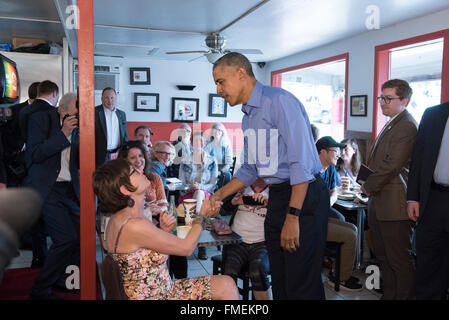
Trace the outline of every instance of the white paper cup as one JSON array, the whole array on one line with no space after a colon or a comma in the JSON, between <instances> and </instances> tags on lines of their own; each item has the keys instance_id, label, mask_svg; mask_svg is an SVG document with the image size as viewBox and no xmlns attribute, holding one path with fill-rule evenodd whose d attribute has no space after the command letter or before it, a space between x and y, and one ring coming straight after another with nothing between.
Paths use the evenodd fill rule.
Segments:
<instances>
[{"instance_id":1,"label":"white paper cup","mask_svg":"<svg viewBox=\"0 0 449 320\"><path fill-rule=\"evenodd\" d=\"M177 236L182 239L184 239L187 235L189 232L191 228L191 226L178 226L177 229Z\"/></svg>"}]
</instances>

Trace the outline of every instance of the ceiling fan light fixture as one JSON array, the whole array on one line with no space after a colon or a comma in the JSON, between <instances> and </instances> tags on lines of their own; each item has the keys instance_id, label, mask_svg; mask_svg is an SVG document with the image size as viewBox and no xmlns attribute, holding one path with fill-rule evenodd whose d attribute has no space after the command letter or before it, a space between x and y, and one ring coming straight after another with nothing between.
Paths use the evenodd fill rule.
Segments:
<instances>
[{"instance_id":1,"label":"ceiling fan light fixture","mask_svg":"<svg viewBox=\"0 0 449 320\"><path fill-rule=\"evenodd\" d=\"M222 53L209 53L205 54L205 55L209 62L213 64L220 58L225 54Z\"/></svg>"}]
</instances>

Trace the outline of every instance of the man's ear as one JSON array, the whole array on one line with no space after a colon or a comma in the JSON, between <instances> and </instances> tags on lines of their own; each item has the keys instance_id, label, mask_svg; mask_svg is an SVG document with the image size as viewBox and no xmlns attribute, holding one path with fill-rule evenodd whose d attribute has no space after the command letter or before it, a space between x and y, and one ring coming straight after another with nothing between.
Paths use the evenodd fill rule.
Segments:
<instances>
[{"instance_id":1,"label":"man's ear","mask_svg":"<svg viewBox=\"0 0 449 320\"><path fill-rule=\"evenodd\" d=\"M120 192L124 195L126 196L131 194L131 192L124 186L120 186Z\"/></svg>"},{"instance_id":2,"label":"man's ear","mask_svg":"<svg viewBox=\"0 0 449 320\"><path fill-rule=\"evenodd\" d=\"M247 75L246 71L243 67L239 67L237 70L237 72L239 80L240 80L244 79Z\"/></svg>"},{"instance_id":3,"label":"man's ear","mask_svg":"<svg viewBox=\"0 0 449 320\"><path fill-rule=\"evenodd\" d=\"M401 100L401 105L405 107L407 107L408 103L409 103L409 99L405 98Z\"/></svg>"}]
</instances>

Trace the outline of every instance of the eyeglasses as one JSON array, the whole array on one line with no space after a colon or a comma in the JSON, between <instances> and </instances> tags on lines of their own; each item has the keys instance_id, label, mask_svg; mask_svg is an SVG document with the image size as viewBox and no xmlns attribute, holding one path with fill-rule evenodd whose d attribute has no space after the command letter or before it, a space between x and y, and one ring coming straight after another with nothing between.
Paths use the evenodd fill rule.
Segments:
<instances>
[{"instance_id":1,"label":"eyeglasses","mask_svg":"<svg viewBox=\"0 0 449 320\"><path fill-rule=\"evenodd\" d=\"M329 151L334 152L338 157L341 153L340 149L326 149Z\"/></svg>"},{"instance_id":2,"label":"eyeglasses","mask_svg":"<svg viewBox=\"0 0 449 320\"><path fill-rule=\"evenodd\" d=\"M170 156L173 155L169 152L157 151L155 152L166 156Z\"/></svg>"},{"instance_id":3,"label":"eyeglasses","mask_svg":"<svg viewBox=\"0 0 449 320\"><path fill-rule=\"evenodd\" d=\"M381 97L377 97L378 102L381 103L382 101L386 104L390 104L392 100L398 99L400 100L403 98L397 97L392 98L388 97L380 96Z\"/></svg>"}]
</instances>

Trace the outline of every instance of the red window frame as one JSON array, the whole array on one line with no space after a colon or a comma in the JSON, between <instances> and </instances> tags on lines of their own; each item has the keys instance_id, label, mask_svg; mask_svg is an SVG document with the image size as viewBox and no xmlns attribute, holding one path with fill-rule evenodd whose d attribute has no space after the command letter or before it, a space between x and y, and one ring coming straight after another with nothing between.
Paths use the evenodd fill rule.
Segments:
<instances>
[{"instance_id":1,"label":"red window frame","mask_svg":"<svg viewBox=\"0 0 449 320\"><path fill-rule=\"evenodd\" d=\"M373 102L372 142L374 142L381 129L386 122L387 117L382 114L381 110L376 98L381 94L381 87L384 82L388 80L389 72L389 54L391 50L396 48L415 44L416 43L424 42L434 40L442 37L444 42L443 53L441 89L441 103L449 101L449 29L439 31L414 37L381 45L375 47L375 62Z\"/></svg>"},{"instance_id":2,"label":"red window frame","mask_svg":"<svg viewBox=\"0 0 449 320\"><path fill-rule=\"evenodd\" d=\"M300 65L290 67L278 70L272 71L271 74L271 86L281 87L282 79L282 75L283 73L301 69L303 69L318 65L327 63L341 60L345 60L346 64L345 65L345 93L344 116L344 130L346 133L347 127L347 116L348 94L348 78L349 56L349 52L335 56L314 61Z\"/></svg>"}]
</instances>

